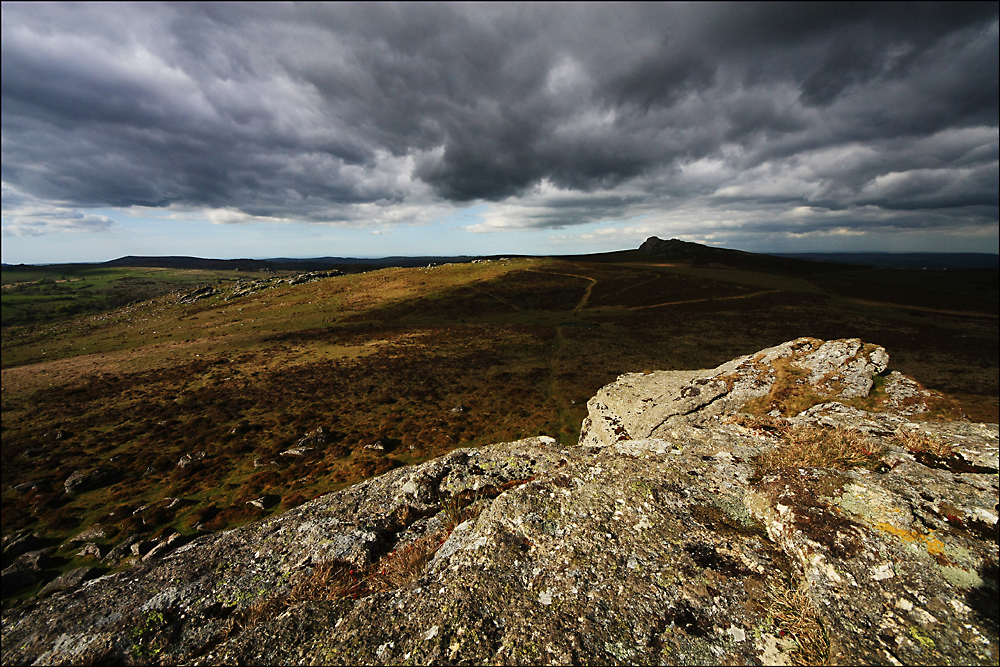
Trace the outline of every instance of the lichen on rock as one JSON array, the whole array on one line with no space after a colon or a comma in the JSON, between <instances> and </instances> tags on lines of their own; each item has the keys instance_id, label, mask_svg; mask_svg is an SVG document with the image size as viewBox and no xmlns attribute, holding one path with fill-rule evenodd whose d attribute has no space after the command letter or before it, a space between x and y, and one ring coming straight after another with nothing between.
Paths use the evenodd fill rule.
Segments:
<instances>
[{"instance_id":1,"label":"lichen on rock","mask_svg":"<svg viewBox=\"0 0 1000 667\"><path fill-rule=\"evenodd\" d=\"M88 581L84 572L62 590L4 615L2 661L49 663L100 661L120 663L492 663L781 664L805 663L990 664L997 663L997 425L910 421L930 395L908 378L884 374L889 360L883 349L863 342L798 339L708 370L624 375L593 397L578 446L564 447L547 436L456 451L423 464L396 470L242 528L200 537L123 571ZM856 433L858 445L876 453L862 466L777 465L771 453L799 429ZM906 449L907 428L948 445L948 458ZM873 399L877 376L896 389Z\"/></svg>"}]
</instances>

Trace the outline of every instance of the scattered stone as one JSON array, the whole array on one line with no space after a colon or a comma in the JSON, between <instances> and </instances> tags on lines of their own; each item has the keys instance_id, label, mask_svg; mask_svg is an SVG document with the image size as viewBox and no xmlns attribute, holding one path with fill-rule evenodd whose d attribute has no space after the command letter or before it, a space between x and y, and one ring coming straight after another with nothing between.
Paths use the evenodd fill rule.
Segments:
<instances>
[{"instance_id":1,"label":"scattered stone","mask_svg":"<svg viewBox=\"0 0 1000 667\"><path fill-rule=\"evenodd\" d=\"M199 451L197 452L185 454L177 463L177 467L183 469L192 467L203 460L207 455L207 451Z\"/></svg>"},{"instance_id":2,"label":"scattered stone","mask_svg":"<svg viewBox=\"0 0 1000 667\"><path fill-rule=\"evenodd\" d=\"M274 466L278 465L277 461L265 461L260 458L254 460L253 464L254 468L258 468L270 466Z\"/></svg>"},{"instance_id":3,"label":"scattered stone","mask_svg":"<svg viewBox=\"0 0 1000 667\"><path fill-rule=\"evenodd\" d=\"M73 494L78 493L108 485L116 482L120 480L121 476L120 472L115 468L108 466L100 466L90 470L77 470L70 474L64 485L66 494Z\"/></svg>"},{"instance_id":4,"label":"scattered stone","mask_svg":"<svg viewBox=\"0 0 1000 667\"><path fill-rule=\"evenodd\" d=\"M378 451L385 451L385 446L383 440L379 439L373 443L368 444L363 447L363 449L368 449Z\"/></svg>"},{"instance_id":5,"label":"scattered stone","mask_svg":"<svg viewBox=\"0 0 1000 667\"><path fill-rule=\"evenodd\" d=\"M246 505L251 505L261 510L265 510L264 500L266 500L262 497L254 500L247 501Z\"/></svg>"},{"instance_id":6,"label":"scattered stone","mask_svg":"<svg viewBox=\"0 0 1000 667\"><path fill-rule=\"evenodd\" d=\"M37 596L40 598L44 598L57 592L74 589L80 585L92 571L92 568L88 566L82 566L74 569L61 575L44 586Z\"/></svg>"},{"instance_id":7,"label":"scattered stone","mask_svg":"<svg viewBox=\"0 0 1000 667\"><path fill-rule=\"evenodd\" d=\"M206 286L194 290L180 296L178 302L182 304L192 304L216 294L216 290L211 286Z\"/></svg>"},{"instance_id":8,"label":"scattered stone","mask_svg":"<svg viewBox=\"0 0 1000 667\"><path fill-rule=\"evenodd\" d=\"M110 530L105 526L99 524L88 529L69 539L68 542L73 543L78 543L96 540L104 540L109 536Z\"/></svg>"},{"instance_id":9,"label":"scattered stone","mask_svg":"<svg viewBox=\"0 0 1000 667\"><path fill-rule=\"evenodd\" d=\"M225 299L228 300L248 296L283 285L299 285L330 277L345 275L340 270L327 270L310 272L287 278L274 277L265 279L249 280L241 280L237 282L232 291Z\"/></svg>"},{"instance_id":10,"label":"scattered stone","mask_svg":"<svg viewBox=\"0 0 1000 667\"><path fill-rule=\"evenodd\" d=\"M466 411L468 409L463 406L463 405L460 404L451 409L452 414L453 413L462 413Z\"/></svg>"},{"instance_id":11,"label":"scattered stone","mask_svg":"<svg viewBox=\"0 0 1000 667\"><path fill-rule=\"evenodd\" d=\"M91 557L99 560L104 557L100 548L95 542L88 542L83 547L76 555L78 557Z\"/></svg>"},{"instance_id":12,"label":"scattered stone","mask_svg":"<svg viewBox=\"0 0 1000 667\"><path fill-rule=\"evenodd\" d=\"M314 450L316 448L310 447L296 447L279 453L282 456L304 456L309 452Z\"/></svg>"},{"instance_id":13,"label":"scattered stone","mask_svg":"<svg viewBox=\"0 0 1000 667\"><path fill-rule=\"evenodd\" d=\"M109 551L103 559L110 564L117 563L117 561L131 554L131 547L140 540L140 537L136 535L131 535Z\"/></svg>"},{"instance_id":14,"label":"scattered stone","mask_svg":"<svg viewBox=\"0 0 1000 667\"><path fill-rule=\"evenodd\" d=\"M296 444L296 448L315 448L327 444L328 438L327 434L321 425L320 426L304 435Z\"/></svg>"},{"instance_id":15,"label":"scattered stone","mask_svg":"<svg viewBox=\"0 0 1000 667\"><path fill-rule=\"evenodd\" d=\"M56 550L52 547L31 551L20 555L11 563L10 568L15 569L25 569L37 572L43 569L47 560L49 555Z\"/></svg>"}]
</instances>

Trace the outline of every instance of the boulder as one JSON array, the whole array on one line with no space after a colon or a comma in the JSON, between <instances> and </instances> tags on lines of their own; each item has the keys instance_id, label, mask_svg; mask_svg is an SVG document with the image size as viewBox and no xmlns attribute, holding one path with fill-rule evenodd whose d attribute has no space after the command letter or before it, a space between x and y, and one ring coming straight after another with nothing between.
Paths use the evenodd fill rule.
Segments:
<instances>
[{"instance_id":1,"label":"boulder","mask_svg":"<svg viewBox=\"0 0 1000 667\"><path fill-rule=\"evenodd\" d=\"M199 451L191 453L187 453L180 458L177 464L178 468L183 469L193 467L202 461L207 455L207 451Z\"/></svg>"},{"instance_id":2,"label":"boulder","mask_svg":"<svg viewBox=\"0 0 1000 667\"><path fill-rule=\"evenodd\" d=\"M38 572L45 568L50 555L56 550L53 546L41 549L27 552L20 555L10 564L10 569L23 569Z\"/></svg>"},{"instance_id":3,"label":"boulder","mask_svg":"<svg viewBox=\"0 0 1000 667\"><path fill-rule=\"evenodd\" d=\"M39 598L44 598L57 592L74 589L80 585L92 571L91 567L84 566L73 569L67 572L46 584L39 593Z\"/></svg>"},{"instance_id":4,"label":"boulder","mask_svg":"<svg viewBox=\"0 0 1000 667\"><path fill-rule=\"evenodd\" d=\"M133 556L143 556L153 549L156 543L151 540L139 540L130 545L130 550Z\"/></svg>"},{"instance_id":5,"label":"boulder","mask_svg":"<svg viewBox=\"0 0 1000 667\"><path fill-rule=\"evenodd\" d=\"M109 565L113 566L117 564L119 560L132 555L132 546L141 539L138 535L131 535L125 539L113 548L105 555L104 559Z\"/></svg>"},{"instance_id":6,"label":"boulder","mask_svg":"<svg viewBox=\"0 0 1000 667\"><path fill-rule=\"evenodd\" d=\"M875 375L885 370L889 357L883 348L853 339L826 342L811 338L800 338L730 361L708 371L664 371L624 374L615 382L601 389L588 403L588 415L582 426L581 444L600 446L627 439L653 437L669 433L674 424L702 424L709 420L738 411L751 400L767 398L778 384L791 387L809 387L810 393L821 399L842 400L867 396L873 385ZM771 405L772 414L781 415L785 405Z\"/></svg>"},{"instance_id":7,"label":"boulder","mask_svg":"<svg viewBox=\"0 0 1000 667\"><path fill-rule=\"evenodd\" d=\"M100 546L93 542L88 542L77 552L76 556L82 558L93 558L98 560L102 559L104 555Z\"/></svg>"},{"instance_id":8,"label":"boulder","mask_svg":"<svg viewBox=\"0 0 1000 667\"><path fill-rule=\"evenodd\" d=\"M108 485L116 482L120 480L121 476L120 472L115 468L110 466L99 466L89 470L77 470L71 473L65 482L64 486L66 494L73 494L78 493Z\"/></svg>"},{"instance_id":9,"label":"boulder","mask_svg":"<svg viewBox=\"0 0 1000 667\"><path fill-rule=\"evenodd\" d=\"M21 532L4 536L3 547L3 554L5 558L15 558L27 552L41 549L45 546L45 542L38 533Z\"/></svg>"},{"instance_id":10,"label":"boulder","mask_svg":"<svg viewBox=\"0 0 1000 667\"><path fill-rule=\"evenodd\" d=\"M69 540L69 542L76 543L88 542L96 540L105 540L111 533L108 527L101 525L96 525L82 532Z\"/></svg>"},{"instance_id":11,"label":"boulder","mask_svg":"<svg viewBox=\"0 0 1000 667\"><path fill-rule=\"evenodd\" d=\"M856 394L886 366L877 346L801 339L703 371L627 375L597 392L578 446L565 446L546 436L451 452L421 465L402 468L233 530L198 537L169 553L4 615L3 662L138 662L154 646L158 663L375 664L415 663L938 664L997 664L997 568L998 426L962 422L911 422L906 412L883 401L876 412ZM770 417L772 388L803 387L819 402ZM800 456L816 441L822 456L842 440L854 447L852 457L817 466Z\"/></svg>"},{"instance_id":12,"label":"boulder","mask_svg":"<svg viewBox=\"0 0 1000 667\"><path fill-rule=\"evenodd\" d=\"M141 557L143 562L161 557L169 550L175 546L179 545L178 539L180 535L179 533L175 533L166 538L162 539L158 542L144 555Z\"/></svg>"},{"instance_id":13,"label":"boulder","mask_svg":"<svg viewBox=\"0 0 1000 667\"><path fill-rule=\"evenodd\" d=\"M298 448L313 448L325 445L328 441L328 435L322 426L321 426L307 433L297 441L296 446Z\"/></svg>"},{"instance_id":14,"label":"boulder","mask_svg":"<svg viewBox=\"0 0 1000 667\"><path fill-rule=\"evenodd\" d=\"M281 452L280 451L280 456L304 456L310 452L316 451L314 447L295 447Z\"/></svg>"}]
</instances>

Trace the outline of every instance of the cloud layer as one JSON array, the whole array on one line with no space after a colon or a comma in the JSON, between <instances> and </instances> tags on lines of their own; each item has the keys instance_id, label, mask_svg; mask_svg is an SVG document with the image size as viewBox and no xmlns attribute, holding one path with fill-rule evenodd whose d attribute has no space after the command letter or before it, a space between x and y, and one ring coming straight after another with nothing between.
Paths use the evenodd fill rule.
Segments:
<instances>
[{"instance_id":1,"label":"cloud layer","mask_svg":"<svg viewBox=\"0 0 1000 667\"><path fill-rule=\"evenodd\" d=\"M216 221L291 220L359 225L419 221L432 212L479 202L492 203L475 231L554 228L644 217L697 221L724 218L740 229L803 233L828 223L847 228L996 227L998 215L998 9L996 4L864 5L306 5L3 5L2 64L4 221L6 233L36 233L78 220L82 228L103 224L85 209L147 207L212 211Z\"/></svg>"}]
</instances>

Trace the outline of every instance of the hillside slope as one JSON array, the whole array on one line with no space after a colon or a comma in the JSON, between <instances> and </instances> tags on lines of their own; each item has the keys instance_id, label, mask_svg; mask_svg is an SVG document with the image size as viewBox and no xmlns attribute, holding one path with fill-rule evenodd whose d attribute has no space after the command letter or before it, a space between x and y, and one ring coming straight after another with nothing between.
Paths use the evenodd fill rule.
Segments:
<instances>
[{"instance_id":1,"label":"hillside slope","mask_svg":"<svg viewBox=\"0 0 1000 667\"><path fill-rule=\"evenodd\" d=\"M48 549L32 579L4 589L3 610L28 602L52 580L81 566L93 567L93 577L124 567L125 555L107 558L116 545L130 539L154 544L176 533L188 539L287 511L313 498L403 466L422 463L453 450L547 434L566 447L577 442L589 397L624 372L705 368L797 336L868 339L886 348L896 369L951 397L925 418L997 420L998 330L988 273L871 271L799 276L666 259L638 261L624 263L517 259L341 275L220 273L199 286L192 273L184 290L91 317L42 326L4 328L2 364L2 529L5 548L18 535L38 533L37 549ZM79 538L97 524L102 535ZM4 569L16 558L4 550Z\"/></svg>"},{"instance_id":2,"label":"hillside slope","mask_svg":"<svg viewBox=\"0 0 1000 667\"><path fill-rule=\"evenodd\" d=\"M900 373L885 373L889 359L883 348L856 340L800 339L733 360L709 371L628 373L592 397L579 445L564 446L547 436L457 451L417 466L400 469L233 531L161 543L127 570L87 581L88 571L75 571L43 598L3 616L3 662L221 663L657 663L818 663L995 664L997 660L997 424L912 422L941 399Z\"/></svg>"}]
</instances>

